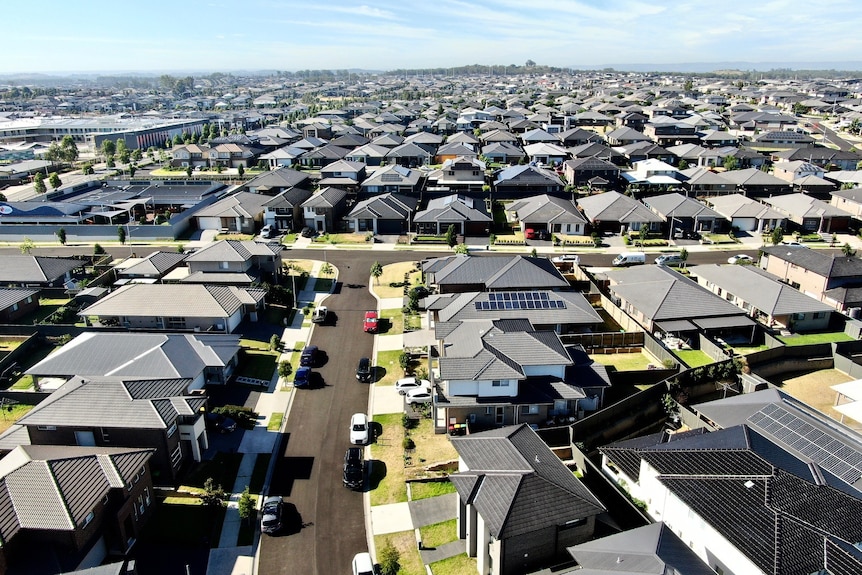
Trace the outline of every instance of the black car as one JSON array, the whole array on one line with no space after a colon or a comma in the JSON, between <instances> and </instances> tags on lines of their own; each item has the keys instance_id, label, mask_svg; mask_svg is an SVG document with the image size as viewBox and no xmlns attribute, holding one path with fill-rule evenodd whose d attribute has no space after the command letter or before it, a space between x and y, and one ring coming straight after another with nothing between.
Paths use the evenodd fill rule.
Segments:
<instances>
[{"instance_id":1,"label":"black car","mask_svg":"<svg viewBox=\"0 0 862 575\"><path fill-rule=\"evenodd\" d=\"M281 496L271 496L264 499L261 514L261 533L273 534L279 531L282 527L283 502Z\"/></svg>"},{"instance_id":2,"label":"black car","mask_svg":"<svg viewBox=\"0 0 862 575\"><path fill-rule=\"evenodd\" d=\"M360 382L367 383L371 381L372 377L372 369L370 359L366 357L362 357L359 361L356 371L356 377Z\"/></svg>"},{"instance_id":3,"label":"black car","mask_svg":"<svg viewBox=\"0 0 862 575\"><path fill-rule=\"evenodd\" d=\"M356 447L350 447L346 452L344 460L343 475L343 484L350 489L357 489L361 488L364 482L364 465L362 448Z\"/></svg>"},{"instance_id":4,"label":"black car","mask_svg":"<svg viewBox=\"0 0 862 575\"><path fill-rule=\"evenodd\" d=\"M209 429L223 433L229 433L234 431L237 426L236 422L231 418L219 413L208 412L206 415L206 424Z\"/></svg>"},{"instance_id":5,"label":"black car","mask_svg":"<svg viewBox=\"0 0 862 575\"><path fill-rule=\"evenodd\" d=\"M317 360L318 352L318 347L313 345L309 346L305 346L301 352L300 361L300 366L305 367L314 367Z\"/></svg>"},{"instance_id":6,"label":"black car","mask_svg":"<svg viewBox=\"0 0 862 575\"><path fill-rule=\"evenodd\" d=\"M310 238L315 237L316 233L312 228L308 227L304 227L300 232L301 236L306 238Z\"/></svg>"}]
</instances>

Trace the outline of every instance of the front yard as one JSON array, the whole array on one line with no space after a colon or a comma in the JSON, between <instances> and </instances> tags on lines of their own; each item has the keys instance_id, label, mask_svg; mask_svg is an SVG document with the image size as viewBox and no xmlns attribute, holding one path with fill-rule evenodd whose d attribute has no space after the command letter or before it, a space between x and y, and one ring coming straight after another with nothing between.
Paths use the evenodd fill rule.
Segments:
<instances>
[{"instance_id":1,"label":"front yard","mask_svg":"<svg viewBox=\"0 0 862 575\"><path fill-rule=\"evenodd\" d=\"M390 543L398 552L400 568L397 575L425 575L425 569L418 551L416 539L413 531L404 531L402 532L375 536L375 547L379 556L380 550Z\"/></svg>"},{"instance_id":2,"label":"front yard","mask_svg":"<svg viewBox=\"0 0 862 575\"><path fill-rule=\"evenodd\" d=\"M409 274L408 278L409 286L412 287L421 283L421 271L416 271L417 262L400 262L383 266L383 274L373 281L371 286L373 291L378 298L392 298L403 297L404 291L405 274Z\"/></svg>"}]
</instances>

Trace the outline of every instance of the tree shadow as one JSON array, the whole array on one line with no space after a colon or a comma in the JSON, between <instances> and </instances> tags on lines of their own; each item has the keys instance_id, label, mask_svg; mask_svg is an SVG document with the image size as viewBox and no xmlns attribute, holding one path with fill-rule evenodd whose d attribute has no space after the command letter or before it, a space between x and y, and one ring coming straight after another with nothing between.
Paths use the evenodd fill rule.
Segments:
<instances>
[{"instance_id":1,"label":"tree shadow","mask_svg":"<svg viewBox=\"0 0 862 575\"><path fill-rule=\"evenodd\" d=\"M377 488L382 480L387 476L387 470L386 463L380 460L372 460L367 460L367 465L369 469L368 480L368 487L370 491Z\"/></svg>"},{"instance_id":2,"label":"tree shadow","mask_svg":"<svg viewBox=\"0 0 862 575\"><path fill-rule=\"evenodd\" d=\"M372 369L372 382L377 382L383 379L389 371L385 367L379 366L374 366Z\"/></svg>"}]
</instances>

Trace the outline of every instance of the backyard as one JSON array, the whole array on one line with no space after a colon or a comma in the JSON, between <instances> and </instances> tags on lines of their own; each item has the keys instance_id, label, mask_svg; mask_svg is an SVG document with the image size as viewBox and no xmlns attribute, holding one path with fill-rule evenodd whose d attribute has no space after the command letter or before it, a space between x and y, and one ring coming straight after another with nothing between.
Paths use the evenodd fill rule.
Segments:
<instances>
[{"instance_id":1,"label":"backyard","mask_svg":"<svg viewBox=\"0 0 862 575\"><path fill-rule=\"evenodd\" d=\"M803 334L795 334L788 336L778 336L778 339L788 346L797 346L824 343L832 343L848 341L853 341L852 337L843 332L829 332L825 333Z\"/></svg>"},{"instance_id":2,"label":"backyard","mask_svg":"<svg viewBox=\"0 0 862 575\"><path fill-rule=\"evenodd\" d=\"M645 370L649 369L649 365L660 365L660 362L645 352L638 353L593 354L589 357L597 363L608 366L612 366L618 371L630 371Z\"/></svg>"},{"instance_id":3,"label":"backyard","mask_svg":"<svg viewBox=\"0 0 862 575\"><path fill-rule=\"evenodd\" d=\"M837 393L829 387L833 385L854 380L841 371L834 369L827 369L804 373L789 373L778 376L774 379L774 383L780 387L785 392L836 420L840 421L842 415L833 408ZM860 429L860 424L845 417L845 424Z\"/></svg>"}]
</instances>

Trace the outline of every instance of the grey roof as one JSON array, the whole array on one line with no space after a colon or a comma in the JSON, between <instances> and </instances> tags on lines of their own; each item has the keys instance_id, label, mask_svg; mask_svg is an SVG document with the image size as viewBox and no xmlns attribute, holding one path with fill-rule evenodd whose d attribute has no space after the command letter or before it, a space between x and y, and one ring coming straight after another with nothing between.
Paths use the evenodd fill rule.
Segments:
<instances>
[{"instance_id":1,"label":"grey roof","mask_svg":"<svg viewBox=\"0 0 862 575\"><path fill-rule=\"evenodd\" d=\"M319 208L332 208L347 200L347 192L341 188L331 187L326 187L317 192L300 205L304 208L308 207Z\"/></svg>"},{"instance_id":2,"label":"grey roof","mask_svg":"<svg viewBox=\"0 0 862 575\"><path fill-rule=\"evenodd\" d=\"M839 278L850 278L855 279L862 275L862 259L829 253L811 249L789 249L781 245L762 248L763 253L769 258L773 257L812 272L823 277L834 279Z\"/></svg>"},{"instance_id":3,"label":"grey roof","mask_svg":"<svg viewBox=\"0 0 862 575\"><path fill-rule=\"evenodd\" d=\"M271 189L280 188L290 188L298 186L309 179L307 174L285 167L279 168L265 172L248 181L245 185L246 188L250 188L267 187Z\"/></svg>"},{"instance_id":4,"label":"grey roof","mask_svg":"<svg viewBox=\"0 0 862 575\"><path fill-rule=\"evenodd\" d=\"M578 199L577 203L579 207L590 221L633 223L663 222L662 218L651 211L642 203L630 197L615 191L608 191L603 193Z\"/></svg>"},{"instance_id":5,"label":"grey roof","mask_svg":"<svg viewBox=\"0 0 862 575\"><path fill-rule=\"evenodd\" d=\"M781 220L785 219L786 215L758 201L740 194L728 194L730 195L710 197L709 201L714 209L728 219L739 218L776 219Z\"/></svg>"},{"instance_id":6,"label":"grey roof","mask_svg":"<svg viewBox=\"0 0 862 575\"><path fill-rule=\"evenodd\" d=\"M225 366L239 353L239 337L234 335L212 334L166 334L85 332L80 335L26 371L26 373L38 376L117 376L127 378L184 378L195 379L207 367L220 368Z\"/></svg>"},{"instance_id":7,"label":"grey roof","mask_svg":"<svg viewBox=\"0 0 862 575\"><path fill-rule=\"evenodd\" d=\"M235 217L254 218L263 212L266 202L272 199L268 196L249 192L237 192L199 210L195 213L195 217Z\"/></svg>"},{"instance_id":8,"label":"grey roof","mask_svg":"<svg viewBox=\"0 0 862 575\"><path fill-rule=\"evenodd\" d=\"M390 164L381 169L376 170L365 179L361 186L365 188L372 186L390 186L394 185L415 187L419 183L421 176L419 171L396 165Z\"/></svg>"},{"instance_id":9,"label":"grey roof","mask_svg":"<svg viewBox=\"0 0 862 575\"><path fill-rule=\"evenodd\" d=\"M492 535L499 540L516 537L555 525L563 525L568 521L596 515L606 510L601 503L562 463L532 429L525 425L520 425L487 432L475 433L466 437L452 438L452 442L467 469L450 476L463 502L474 505Z\"/></svg>"},{"instance_id":10,"label":"grey roof","mask_svg":"<svg viewBox=\"0 0 862 575\"><path fill-rule=\"evenodd\" d=\"M50 283L60 278L75 269L83 266L84 262L76 259L25 255L3 255L0 259L0 283Z\"/></svg>"},{"instance_id":11,"label":"grey roof","mask_svg":"<svg viewBox=\"0 0 862 575\"><path fill-rule=\"evenodd\" d=\"M757 168L749 168L747 169L726 171L722 173L723 177L739 186L778 186L788 188L792 185L788 182L780 179Z\"/></svg>"},{"instance_id":12,"label":"grey roof","mask_svg":"<svg viewBox=\"0 0 862 575\"><path fill-rule=\"evenodd\" d=\"M189 274L179 280L180 283L189 284L215 284L245 286L251 286L257 279L246 273L236 272L214 272L198 271Z\"/></svg>"},{"instance_id":13,"label":"grey roof","mask_svg":"<svg viewBox=\"0 0 862 575\"><path fill-rule=\"evenodd\" d=\"M295 187L284 191L272 197L264 203L265 207L273 209L277 208L292 209L299 206L312 195L312 191L308 189Z\"/></svg>"},{"instance_id":14,"label":"grey roof","mask_svg":"<svg viewBox=\"0 0 862 575\"><path fill-rule=\"evenodd\" d=\"M508 167L500 171L495 178L495 185L514 186L523 186L527 187L534 186L563 185L562 180L552 171L529 164Z\"/></svg>"},{"instance_id":15,"label":"grey roof","mask_svg":"<svg viewBox=\"0 0 862 575\"><path fill-rule=\"evenodd\" d=\"M419 202L417 198L400 194L384 193L359 201L348 214L347 218L370 219L384 219L407 221Z\"/></svg>"},{"instance_id":16,"label":"grey roof","mask_svg":"<svg viewBox=\"0 0 862 575\"><path fill-rule=\"evenodd\" d=\"M603 321L581 292L553 292L546 290L534 290L531 295L537 293L543 295L545 299L560 302L552 308L541 306L496 306L485 305L493 294L489 292L470 292L453 294L449 297L437 296L431 306L439 306L438 320L444 322L474 319L527 319L534 325L594 325ZM505 291L496 293L510 297L517 302L525 302L524 293L513 292Z\"/></svg>"},{"instance_id":17,"label":"grey roof","mask_svg":"<svg viewBox=\"0 0 862 575\"><path fill-rule=\"evenodd\" d=\"M852 214L830 204L803 193L798 193L766 198L761 201L770 205L777 210L789 216L800 218L843 217L848 218L852 217Z\"/></svg>"},{"instance_id":18,"label":"grey roof","mask_svg":"<svg viewBox=\"0 0 862 575\"><path fill-rule=\"evenodd\" d=\"M647 265L606 272L612 283L609 289L637 309L647 318L653 321L680 319L695 320L699 318L707 318L731 316L745 316L746 312L675 271L664 266Z\"/></svg>"},{"instance_id":19,"label":"grey roof","mask_svg":"<svg viewBox=\"0 0 862 575\"><path fill-rule=\"evenodd\" d=\"M56 530L70 531L82 527L89 513L95 510L110 489L122 489L131 484L136 473L145 465L152 455L152 450L102 447L48 446L20 446L10 452L0 463L0 536L5 544L21 529Z\"/></svg>"},{"instance_id":20,"label":"grey roof","mask_svg":"<svg viewBox=\"0 0 862 575\"><path fill-rule=\"evenodd\" d=\"M517 255L511 256L471 257L467 256L451 256L423 262L423 271L433 271L433 283L442 286L450 284L461 285L483 284L487 290L542 289L549 289L569 287L569 283L555 266L546 258L537 258Z\"/></svg>"},{"instance_id":21,"label":"grey roof","mask_svg":"<svg viewBox=\"0 0 862 575\"><path fill-rule=\"evenodd\" d=\"M697 200L678 193L670 193L662 195L648 197L643 200L646 205L656 213L666 218L674 217L679 218L683 217L688 218L715 218L722 219L722 215Z\"/></svg>"},{"instance_id":22,"label":"grey roof","mask_svg":"<svg viewBox=\"0 0 862 575\"><path fill-rule=\"evenodd\" d=\"M36 297L37 300L40 289L20 288L0 288L0 310L4 310L30 297Z\"/></svg>"},{"instance_id":23,"label":"grey roof","mask_svg":"<svg viewBox=\"0 0 862 575\"><path fill-rule=\"evenodd\" d=\"M150 254L137 263L125 268L118 272L119 277L132 276L160 277L164 274L180 264L186 259L187 255L182 253L172 252L157 251Z\"/></svg>"},{"instance_id":24,"label":"grey roof","mask_svg":"<svg viewBox=\"0 0 862 575\"><path fill-rule=\"evenodd\" d=\"M763 312L773 317L796 313L817 312L832 312L831 307L777 280L773 276L754 266L738 266L707 264L690 268L691 275L705 280L721 288L728 294L732 294Z\"/></svg>"},{"instance_id":25,"label":"grey roof","mask_svg":"<svg viewBox=\"0 0 862 575\"><path fill-rule=\"evenodd\" d=\"M185 262L220 262L224 261L235 262L245 262L256 256L269 257L281 251L281 245L274 243L233 240L220 240L204 246L193 253L186 256Z\"/></svg>"},{"instance_id":26,"label":"grey roof","mask_svg":"<svg viewBox=\"0 0 862 575\"><path fill-rule=\"evenodd\" d=\"M516 213L518 220L522 222L551 223L555 224L570 223L580 223L585 224L586 220L577 208L572 200L542 194L513 202L506 206L506 211Z\"/></svg>"},{"instance_id":27,"label":"grey roof","mask_svg":"<svg viewBox=\"0 0 862 575\"><path fill-rule=\"evenodd\" d=\"M77 314L84 316L119 317L185 317L218 318L229 317L239 310L242 306L259 303L265 297L265 290L232 286L199 285L195 284L132 284L121 287Z\"/></svg>"},{"instance_id":28,"label":"grey roof","mask_svg":"<svg viewBox=\"0 0 862 575\"><path fill-rule=\"evenodd\" d=\"M433 222L489 222L493 220L486 210L484 201L457 194L431 199L428 203L427 208L416 213L413 219L414 223Z\"/></svg>"}]
</instances>

